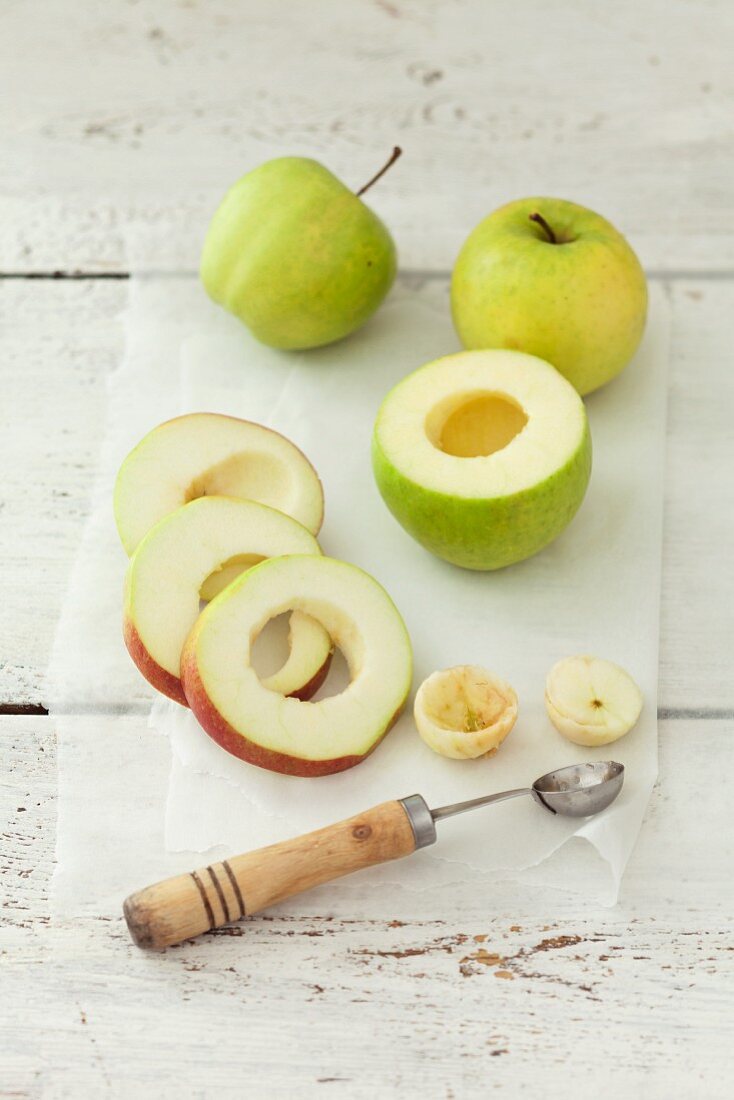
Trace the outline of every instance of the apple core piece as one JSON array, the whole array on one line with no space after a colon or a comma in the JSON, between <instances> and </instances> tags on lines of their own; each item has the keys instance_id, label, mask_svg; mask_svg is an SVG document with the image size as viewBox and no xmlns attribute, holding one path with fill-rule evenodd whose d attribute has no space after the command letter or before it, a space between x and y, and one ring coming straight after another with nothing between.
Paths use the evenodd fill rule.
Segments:
<instances>
[{"instance_id":1,"label":"apple core piece","mask_svg":"<svg viewBox=\"0 0 734 1100\"><path fill-rule=\"evenodd\" d=\"M585 494L591 470L591 442L584 404L572 386L547 362L517 351L492 350L457 353L430 363L404 378L384 399L375 423L372 448L374 476L385 503L407 532L434 554L461 567L490 571L526 559L555 539L573 518Z\"/></svg>"},{"instance_id":2,"label":"apple core piece","mask_svg":"<svg viewBox=\"0 0 734 1100\"><path fill-rule=\"evenodd\" d=\"M204 730L228 752L262 768L297 776L321 776L357 765L375 748L399 714L411 687L412 649L404 622L387 593L372 577L353 565L325 557L296 555L269 559L243 575L201 613L187 641L181 663L181 678L188 703ZM303 612L319 621L347 661L351 682L341 693L310 703L276 694L262 684L252 666L253 641L269 620L288 610Z\"/></svg>"},{"instance_id":3,"label":"apple core piece","mask_svg":"<svg viewBox=\"0 0 734 1100\"><path fill-rule=\"evenodd\" d=\"M130 655L146 679L158 690L183 705L187 705L180 678L181 653L187 637L200 613L200 592L206 580L237 558L240 570L249 564L284 553L321 554L317 541L311 533L284 513L255 502L223 497L208 497L195 500L165 517L145 536L130 560L125 581L124 608L124 637ZM290 654L283 667L265 682L275 691L307 698L317 690L327 673L333 647L327 632L318 622L295 610L290 619Z\"/></svg>"},{"instance_id":4,"label":"apple core piece","mask_svg":"<svg viewBox=\"0 0 734 1100\"><path fill-rule=\"evenodd\" d=\"M493 755L513 728L517 718L518 703L515 691L509 684L492 673L478 666L464 665L434 672L421 685L416 695L414 706L414 717L417 729L424 742L438 754L455 759L466 759Z\"/></svg>"},{"instance_id":5,"label":"apple core piece","mask_svg":"<svg viewBox=\"0 0 734 1100\"><path fill-rule=\"evenodd\" d=\"M125 550L130 556L149 529L167 514L198 497L218 495L251 500L268 505L294 518L314 535L318 533L323 519L323 491L315 470L300 450L282 435L259 424L224 415L209 413L192 413L165 422L147 434L130 453L120 467L114 490L114 511L118 529Z\"/></svg>"},{"instance_id":6,"label":"apple core piece","mask_svg":"<svg viewBox=\"0 0 734 1100\"><path fill-rule=\"evenodd\" d=\"M642 693L632 677L621 667L609 661L589 656L573 656L559 661L550 671L546 680L545 700L547 712L555 728L570 741L583 746L600 746L614 742L626 734L635 726L643 706Z\"/></svg>"}]
</instances>

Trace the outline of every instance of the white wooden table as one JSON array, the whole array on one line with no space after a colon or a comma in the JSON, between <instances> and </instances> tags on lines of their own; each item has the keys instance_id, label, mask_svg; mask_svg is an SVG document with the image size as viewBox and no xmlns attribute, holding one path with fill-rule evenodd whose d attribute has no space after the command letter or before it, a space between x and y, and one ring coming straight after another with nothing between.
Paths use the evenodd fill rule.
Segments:
<instances>
[{"instance_id":1,"label":"white wooden table","mask_svg":"<svg viewBox=\"0 0 734 1100\"><path fill-rule=\"evenodd\" d=\"M576 1096L721 1097L731 1095L733 992L731 774L734 769L734 691L730 659L734 621L731 320L734 309L734 7L726 0L467 0L313 0L308 4L243 0L8 2L0 7L0 104L0 300L2 304L0 548L4 589L0 619L0 1097L393 1097ZM53 922L48 899L55 826L55 728L44 712L43 678L56 617L85 515L102 427L106 379L120 355L127 274L123 235L129 227L168 225L175 266L175 231L213 207L224 185L269 156L294 151L321 158L355 187L369 177L396 141L405 158L370 198L396 234L406 278L436 294L465 235L496 204L527 193L560 194L597 208L630 235L651 277L664 285L674 312L660 665L660 779L616 909L607 912L561 897L551 912L521 890L494 911L468 889L396 893L389 913L371 897L368 881L326 888L281 906L271 916L157 956L133 949L121 921ZM701 812L680 816L675 796L694 787ZM100 736L110 733L115 719L100 715Z\"/></svg>"}]
</instances>

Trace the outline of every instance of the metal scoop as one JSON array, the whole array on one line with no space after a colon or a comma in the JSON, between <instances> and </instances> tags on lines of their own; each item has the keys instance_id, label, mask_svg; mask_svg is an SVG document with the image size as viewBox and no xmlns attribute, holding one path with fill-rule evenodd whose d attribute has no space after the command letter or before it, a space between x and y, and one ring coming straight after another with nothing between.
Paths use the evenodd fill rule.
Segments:
<instances>
[{"instance_id":1,"label":"metal scoop","mask_svg":"<svg viewBox=\"0 0 734 1100\"><path fill-rule=\"evenodd\" d=\"M624 782L624 766L613 760L573 765L547 773L535 781L531 787L514 789L432 809L428 808L422 796L416 795L400 800L413 826L417 848L428 846L436 841L436 822L486 805L529 794L544 808L554 814L573 817L588 817L597 814L608 807L618 796Z\"/></svg>"},{"instance_id":2,"label":"metal scoop","mask_svg":"<svg viewBox=\"0 0 734 1100\"><path fill-rule=\"evenodd\" d=\"M434 822L482 806L527 794L531 794L537 802L552 813L575 817L587 817L598 813L608 807L618 795L622 787L624 778L624 766L613 761L604 761L573 765L547 773L535 781L531 787L516 789L442 807L431 811Z\"/></svg>"},{"instance_id":3,"label":"metal scoop","mask_svg":"<svg viewBox=\"0 0 734 1100\"><path fill-rule=\"evenodd\" d=\"M317 885L368 866L403 857L436 841L436 822L484 805L528 794L549 812L574 817L586 817L599 813L612 803L623 787L624 765L611 761L573 765L544 775L530 787L506 791L431 810L420 794L382 804L349 819L296 838L238 856L156 884L128 897L123 908L133 941L140 947L162 948L261 911L265 907Z\"/></svg>"}]
</instances>

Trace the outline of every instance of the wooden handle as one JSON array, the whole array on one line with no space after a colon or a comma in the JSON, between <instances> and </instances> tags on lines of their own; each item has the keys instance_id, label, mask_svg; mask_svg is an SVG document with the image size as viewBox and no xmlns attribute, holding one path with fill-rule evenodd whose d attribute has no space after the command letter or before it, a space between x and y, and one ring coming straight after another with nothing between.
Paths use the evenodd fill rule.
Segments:
<instances>
[{"instance_id":1,"label":"wooden handle","mask_svg":"<svg viewBox=\"0 0 734 1100\"><path fill-rule=\"evenodd\" d=\"M400 802L391 800L349 819L296 838L226 860L203 869L162 881L128 897L123 908L130 934L137 946L145 948L164 948L257 912L288 897L362 868L408 855L415 850L416 843L409 817Z\"/></svg>"}]
</instances>

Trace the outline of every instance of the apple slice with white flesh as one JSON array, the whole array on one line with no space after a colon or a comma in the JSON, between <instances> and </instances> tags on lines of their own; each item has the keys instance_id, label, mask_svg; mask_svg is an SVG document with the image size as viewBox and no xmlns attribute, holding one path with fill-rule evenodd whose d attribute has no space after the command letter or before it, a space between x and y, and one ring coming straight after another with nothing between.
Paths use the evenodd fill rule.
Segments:
<instances>
[{"instance_id":1,"label":"apple slice with white flesh","mask_svg":"<svg viewBox=\"0 0 734 1100\"><path fill-rule=\"evenodd\" d=\"M559 661L549 672L546 681L545 703L548 715L558 731L575 744L586 746L600 746L612 743L625 735L635 726L643 707L643 697L638 685L624 669L610 661L588 656L573 656Z\"/></svg>"},{"instance_id":2,"label":"apple slice with white flesh","mask_svg":"<svg viewBox=\"0 0 734 1100\"><path fill-rule=\"evenodd\" d=\"M205 581L220 569L228 570L235 560L240 572L269 557L285 553L321 554L314 536L290 516L256 502L223 497L207 497L190 502L162 519L143 539L129 562L125 583L124 608L124 637L130 655L146 679L158 690L183 705L187 705L180 679L181 650L200 612L200 593ZM333 647L326 629L307 615L294 612L290 619L290 654L284 666L265 682L274 691L306 698L317 691L327 674Z\"/></svg>"},{"instance_id":3,"label":"apple slice with white flesh","mask_svg":"<svg viewBox=\"0 0 734 1100\"><path fill-rule=\"evenodd\" d=\"M572 386L549 363L518 351L485 350L450 355L419 368L396 385L383 402L376 421L373 438L373 467L378 487L387 506L406 531L437 556L468 569L491 571L530 557L557 537L574 516L585 494L591 470L591 440L583 402Z\"/></svg>"},{"instance_id":4,"label":"apple slice with white flesh","mask_svg":"<svg viewBox=\"0 0 734 1100\"><path fill-rule=\"evenodd\" d=\"M352 767L362 761L387 733L406 701L412 678L412 648L403 620L386 592L373 578L355 566L331 558L299 555L270 559L248 571L202 611L187 641L181 661L181 679L189 705L205 731L229 753L268 770L303 777L326 775ZM276 694L260 682L252 666L252 643L268 621L288 610L303 612L318 620L345 657L350 673L350 682L342 693L310 703Z\"/></svg>"},{"instance_id":5,"label":"apple slice with white flesh","mask_svg":"<svg viewBox=\"0 0 734 1100\"><path fill-rule=\"evenodd\" d=\"M114 511L119 533L126 552L131 555L147 532L164 516L198 497L218 495L253 500L270 506L294 518L314 535L318 533L323 519L323 492L318 476L309 461L295 445L274 430L252 422L214 413L192 413L165 422L147 434L125 459L120 468L114 489ZM209 599L216 593L211 589L204 597Z\"/></svg>"}]
</instances>

